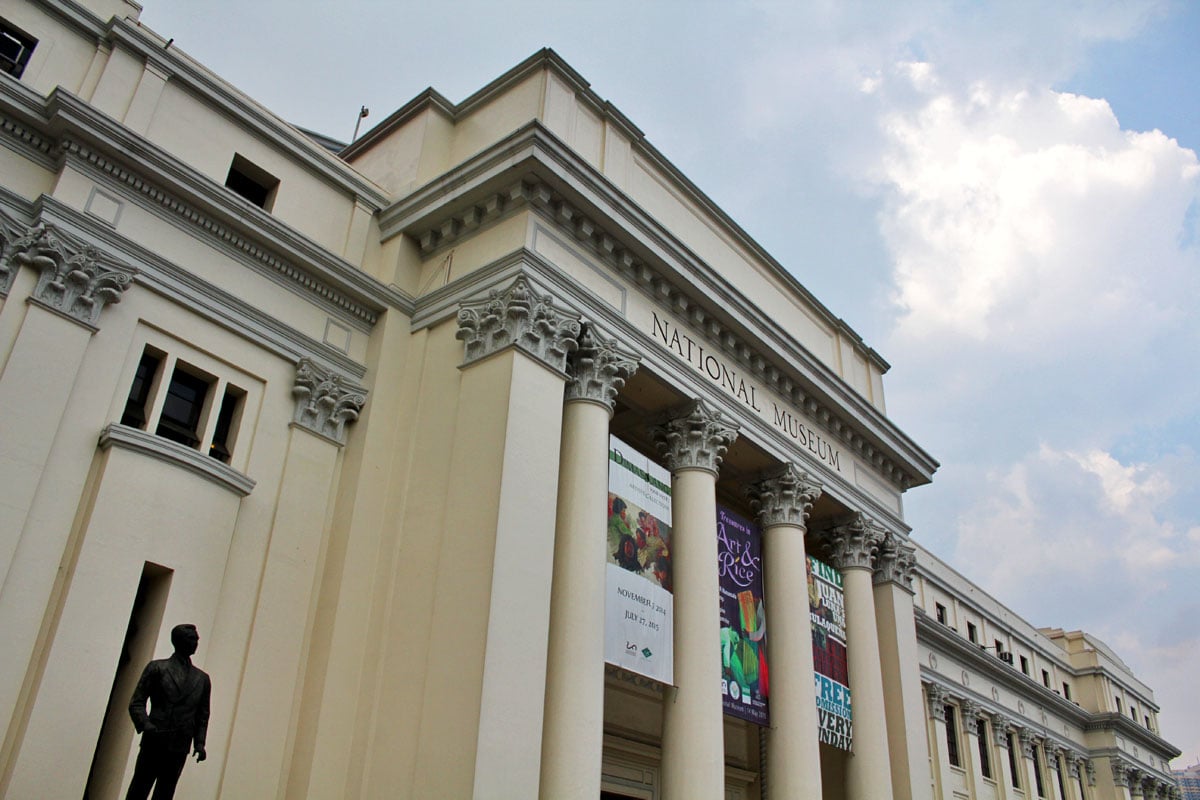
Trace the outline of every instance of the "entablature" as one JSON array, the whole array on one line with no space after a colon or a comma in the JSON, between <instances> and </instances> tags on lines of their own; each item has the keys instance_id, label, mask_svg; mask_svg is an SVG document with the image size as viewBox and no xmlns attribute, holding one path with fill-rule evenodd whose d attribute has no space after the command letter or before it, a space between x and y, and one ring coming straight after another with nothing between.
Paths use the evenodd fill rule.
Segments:
<instances>
[{"instance_id":1,"label":"entablature","mask_svg":"<svg viewBox=\"0 0 1200 800\"><path fill-rule=\"evenodd\" d=\"M829 366L796 341L778 321L767 317L757 306L637 206L538 122L531 122L493 147L409 195L380 214L380 230L384 241L402 234L411 238L427 258L487 225L525 208L554 226L666 312L678 318L713 348L793 404L900 490L927 483L938 464Z\"/></svg>"}]
</instances>

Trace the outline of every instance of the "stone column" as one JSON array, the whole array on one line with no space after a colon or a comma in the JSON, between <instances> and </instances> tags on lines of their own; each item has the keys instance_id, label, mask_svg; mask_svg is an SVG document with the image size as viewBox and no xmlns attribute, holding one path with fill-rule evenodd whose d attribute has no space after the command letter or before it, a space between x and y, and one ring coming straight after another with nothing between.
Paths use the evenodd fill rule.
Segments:
<instances>
[{"instance_id":1,"label":"stone column","mask_svg":"<svg viewBox=\"0 0 1200 800\"><path fill-rule=\"evenodd\" d=\"M929 753L922 733L924 713L919 672L911 668L919 659L914 615L912 577L915 561L915 548L899 535L888 533L881 544L876 560L873 588L884 693L892 784L895 800L931 800L931 786L925 766Z\"/></svg>"},{"instance_id":2,"label":"stone column","mask_svg":"<svg viewBox=\"0 0 1200 800\"><path fill-rule=\"evenodd\" d=\"M878 724L886 715L873 591L873 561L884 531L864 515L858 513L852 521L833 529L830 541L833 564L843 573L846 612L847 660L854 718L867 724L854 724L852 752L846 763L846 788L848 800L892 800L891 770L886 726Z\"/></svg>"},{"instance_id":3,"label":"stone column","mask_svg":"<svg viewBox=\"0 0 1200 800\"><path fill-rule=\"evenodd\" d=\"M719 589L718 582L715 486L720 462L737 435L737 426L698 399L652 431L658 449L672 473L672 528L671 549L674 574L674 685L664 693L662 780L665 800L719 800L724 797L724 751L722 701L720 691Z\"/></svg>"},{"instance_id":4,"label":"stone column","mask_svg":"<svg viewBox=\"0 0 1200 800\"><path fill-rule=\"evenodd\" d=\"M996 770L998 791L998 795L1002 798L1014 796L1013 776L1008 747L1008 731L1011 723L1008 718L1000 714L992 714L991 719L992 729L996 747L993 751L997 757L998 763Z\"/></svg>"},{"instance_id":5,"label":"stone column","mask_svg":"<svg viewBox=\"0 0 1200 800\"><path fill-rule=\"evenodd\" d=\"M305 670L305 651L310 642L314 617L311 613L327 548L326 531L348 424L356 420L365 402L368 391L306 358L299 360L292 392L295 408L289 434L275 516L272 522L254 616L253 631L246 650L244 678L238 691L237 716L232 727L223 780L249 797L280 796L287 783L297 731L294 724Z\"/></svg>"},{"instance_id":6,"label":"stone column","mask_svg":"<svg viewBox=\"0 0 1200 800\"><path fill-rule=\"evenodd\" d=\"M925 693L928 715L931 723L928 727L928 744L932 762L936 767L932 784L934 797L940 800L950 800L954 794L948 788L950 782L951 768L948 755L947 734L944 708L950 696L945 689L935 684L925 684Z\"/></svg>"},{"instance_id":7,"label":"stone column","mask_svg":"<svg viewBox=\"0 0 1200 800\"><path fill-rule=\"evenodd\" d=\"M1036 768L1035 760L1037 756L1036 751L1037 736L1032 729L1020 726L1017 730L1024 764L1025 777L1022 783L1027 797L1032 798L1037 797L1036 776L1035 772Z\"/></svg>"},{"instance_id":8,"label":"stone column","mask_svg":"<svg viewBox=\"0 0 1200 800\"><path fill-rule=\"evenodd\" d=\"M985 787L980 756L980 748L986 748L986 739L981 742L978 733L977 720L981 717L982 709L978 703L970 700L963 700L960 704L962 723L965 735L963 741L965 753L969 761L974 797L983 797Z\"/></svg>"},{"instance_id":9,"label":"stone column","mask_svg":"<svg viewBox=\"0 0 1200 800\"><path fill-rule=\"evenodd\" d=\"M822 791L817 714L813 678L814 669L811 623L807 590L805 537L808 514L814 500L820 495L821 486L789 463L782 472L753 485L749 494L763 531L766 597L770 611L771 675L770 726L767 732L766 782L773 797L800 800L822 800Z\"/></svg>"},{"instance_id":10,"label":"stone column","mask_svg":"<svg viewBox=\"0 0 1200 800\"><path fill-rule=\"evenodd\" d=\"M609 425L617 393L637 368L638 357L619 349L615 341L602 339L586 328L579 339L579 349L568 358L568 378L562 428L562 451L559 476L541 765L540 796L546 800L595 800L600 794L603 735L604 682L604 638L605 538L601 533L607 505Z\"/></svg>"}]
</instances>

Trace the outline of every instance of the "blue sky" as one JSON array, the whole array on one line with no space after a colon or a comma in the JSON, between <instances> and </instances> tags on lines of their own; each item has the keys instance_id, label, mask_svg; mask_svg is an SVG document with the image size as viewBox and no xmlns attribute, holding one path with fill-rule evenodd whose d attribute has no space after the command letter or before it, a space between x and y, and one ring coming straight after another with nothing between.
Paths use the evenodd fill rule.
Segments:
<instances>
[{"instance_id":1,"label":"blue sky","mask_svg":"<svg viewBox=\"0 0 1200 800\"><path fill-rule=\"evenodd\" d=\"M1200 488L1200 383L1195 372L1200 343L1200 4L1179 2L809 2L541 2L433 4L346 0L333 16L281 1L191 3L147 0L142 20L286 120L348 139L360 104L370 107L372 124L430 85L457 102L543 46L551 46L642 129L654 144L894 366L885 383L890 416L944 464L931 485L909 493L905 509L915 537L1036 625L1088 630L1109 643L1158 694L1164 735L1185 751L1177 766L1200 761Z\"/></svg>"}]
</instances>

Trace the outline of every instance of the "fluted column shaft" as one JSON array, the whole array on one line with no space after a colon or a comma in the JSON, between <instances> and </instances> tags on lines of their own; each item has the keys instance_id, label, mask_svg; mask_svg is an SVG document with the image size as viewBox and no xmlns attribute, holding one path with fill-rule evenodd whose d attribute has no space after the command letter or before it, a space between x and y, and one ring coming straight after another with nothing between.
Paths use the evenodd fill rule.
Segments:
<instances>
[{"instance_id":1,"label":"fluted column shaft","mask_svg":"<svg viewBox=\"0 0 1200 800\"><path fill-rule=\"evenodd\" d=\"M720 800L725 796L723 718L720 684L721 674L718 562L715 488L718 468L726 450L736 436L736 429L698 400L678 416L653 430L657 446L672 473L672 523L671 553L674 583L674 684L664 694L662 779L664 800Z\"/></svg>"},{"instance_id":2,"label":"fluted column shaft","mask_svg":"<svg viewBox=\"0 0 1200 800\"><path fill-rule=\"evenodd\" d=\"M873 582L873 555L883 532L860 515L854 522L834 529L832 539L834 564L842 571L846 610L847 661L855 724L851 757L847 760L846 773L847 800L893 800L886 726L881 723L886 715L874 603Z\"/></svg>"},{"instance_id":3,"label":"fluted column shaft","mask_svg":"<svg viewBox=\"0 0 1200 800\"><path fill-rule=\"evenodd\" d=\"M571 355L562 428L562 446L559 475L541 766L540 797L549 800L594 800L600 793L603 742L605 589L605 537L596 533L605 515L608 486L609 423L616 393L636 368L636 359L618 350L613 342L598 341L586 330L577 351Z\"/></svg>"},{"instance_id":4,"label":"fluted column shaft","mask_svg":"<svg viewBox=\"0 0 1200 800\"><path fill-rule=\"evenodd\" d=\"M818 722L813 679L814 668L811 623L807 590L805 534L808 512L821 487L790 465L781 473L757 484L750 495L763 529L766 598L770 609L771 679L770 726L767 732L767 786L772 797L800 800L819 800L822 796Z\"/></svg>"}]
</instances>

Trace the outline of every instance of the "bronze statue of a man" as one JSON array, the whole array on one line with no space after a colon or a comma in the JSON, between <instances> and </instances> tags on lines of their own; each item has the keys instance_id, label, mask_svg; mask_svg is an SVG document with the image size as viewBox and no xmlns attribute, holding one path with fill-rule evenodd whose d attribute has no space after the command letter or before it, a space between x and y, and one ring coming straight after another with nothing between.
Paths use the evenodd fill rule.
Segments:
<instances>
[{"instance_id":1,"label":"bronze statue of a man","mask_svg":"<svg viewBox=\"0 0 1200 800\"><path fill-rule=\"evenodd\" d=\"M174 653L170 658L150 661L143 671L129 705L129 710L136 730L142 737L133 777L125 800L146 800L153 785L155 800L169 800L174 796L175 788L189 753L193 746L197 763L206 759L205 744L209 714L211 685L209 675L191 664L191 657L197 650L199 635L194 625L182 624L172 628L171 637ZM147 699L150 703L149 715L146 710Z\"/></svg>"}]
</instances>

